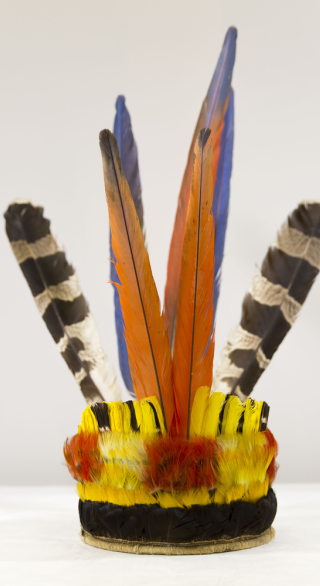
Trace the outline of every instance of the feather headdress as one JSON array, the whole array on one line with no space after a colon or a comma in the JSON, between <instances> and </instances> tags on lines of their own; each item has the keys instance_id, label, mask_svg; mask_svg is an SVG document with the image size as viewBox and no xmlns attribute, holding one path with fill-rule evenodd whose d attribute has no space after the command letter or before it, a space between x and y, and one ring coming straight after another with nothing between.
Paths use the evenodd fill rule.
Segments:
<instances>
[{"instance_id":1,"label":"feather headdress","mask_svg":"<svg viewBox=\"0 0 320 586\"><path fill-rule=\"evenodd\" d=\"M113 375L107 379L108 361L102 350L95 324L82 294L74 271L51 235L48 221L43 218L42 209L25 202L11 204L6 214L7 233L15 255L30 287L42 317L90 405L84 411L77 435L65 442L64 453L69 471L78 482L79 508L83 540L101 548L148 553L206 553L254 546L269 541L275 535L271 526L278 505L271 486L276 474L277 443L267 426L269 409L267 403L248 398L256 383L293 324L320 269L320 203L310 202L299 204L282 227L244 299L240 323L231 334L213 378L214 338L228 215L233 142L234 96L231 86L237 34L233 27L227 33L217 67L201 110L192 141L181 188L169 255L164 307L162 312L144 237L144 225L137 151L129 114L122 96L117 99L114 135L108 129L99 133L105 188L110 220L111 266L120 369L127 389L134 399L122 404Z\"/></svg>"}]
</instances>

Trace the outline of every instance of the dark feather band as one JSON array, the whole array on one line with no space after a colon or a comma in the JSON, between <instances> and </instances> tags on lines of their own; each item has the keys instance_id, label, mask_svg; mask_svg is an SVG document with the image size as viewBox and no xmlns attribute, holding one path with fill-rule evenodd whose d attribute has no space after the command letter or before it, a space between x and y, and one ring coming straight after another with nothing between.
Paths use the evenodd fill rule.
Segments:
<instances>
[{"instance_id":1,"label":"dark feather band","mask_svg":"<svg viewBox=\"0 0 320 586\"><path fill-rule=\"evenodd\" d=\"M267 496L260 499L254 504L241 501L235 501L227 505L212 504L204 506L193 506L189 508L173 508L165 509L155 505L137 505L126 507L103 502L79 501L79 512L81 524L84 530L94 536L107 537L128 540L155 541L171 543L184 543L194 541L205 541L217 539L223 536L236 537L243 535L259 535L270 527L276 514L277 502L273 490L269 489Z\"/></svg>"}]
</instances>

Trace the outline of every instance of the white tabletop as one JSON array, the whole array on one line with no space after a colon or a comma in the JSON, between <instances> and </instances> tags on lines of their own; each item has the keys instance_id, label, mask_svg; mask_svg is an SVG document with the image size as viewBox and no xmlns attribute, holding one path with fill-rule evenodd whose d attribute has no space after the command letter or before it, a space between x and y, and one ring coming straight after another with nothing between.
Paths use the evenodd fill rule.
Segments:
<instances>
[{"instance_id":1,"label":"white tabletop","mask_svg":"<svg viewBox=\"0 0 320 586\"><path fill-rule=\"evenodd\" d=\"M274 524L277 536L273 542L253 549L229 553L198 556L142 556L104 551L84 544L79 537L79 524L76 493L69 487L0 487L0 582L1 586L19 585L61 585L164 586L199 586L203 585L264 586L287 585L320 586L320 484L287 484L274 486L278 499L278 511Z\"/></svg>"}]
</instances>

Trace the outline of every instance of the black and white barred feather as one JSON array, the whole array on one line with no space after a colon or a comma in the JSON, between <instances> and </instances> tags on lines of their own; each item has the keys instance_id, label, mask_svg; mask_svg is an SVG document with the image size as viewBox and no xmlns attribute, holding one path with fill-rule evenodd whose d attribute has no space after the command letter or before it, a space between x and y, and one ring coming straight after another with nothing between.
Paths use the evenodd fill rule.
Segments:
<instances>
[{"instance_id":1,"label":"black and white barred feather","mask_svg":"<svg viewBox=\"0 0 320 586\"><path fill-rule=\"evenodd\" d=\"M39 311L63 358L72 372L86 400L90 404L95 402L120 400L120 393L112 370L108 378L109 362L102 348L96 325L80 288L77 276L73 267L67 262L65 254L58 246L50 231L50 221L43 217L43 208L33 206L30 202L18 200L11 204L5 214L6 230L13 252L30 288Z\"/></svg>"},{"instance_id":2,"label":"black and white barred feather","mask_svg":"<svg viewBox=\"0 0 320 586\"><path fill-rule=\"evenodd\" d=\"M278 234L276 243L270 247L262 265L261 271L256 271L251 288L244 298L240 324L231 332L217 369L213 384L213 390L237 395L243 402L249 396L258 380L266 368L280 344L293 325L320 269L320 202L306 202L299 205L288 218Z\"/></svg>"}]
</instances>

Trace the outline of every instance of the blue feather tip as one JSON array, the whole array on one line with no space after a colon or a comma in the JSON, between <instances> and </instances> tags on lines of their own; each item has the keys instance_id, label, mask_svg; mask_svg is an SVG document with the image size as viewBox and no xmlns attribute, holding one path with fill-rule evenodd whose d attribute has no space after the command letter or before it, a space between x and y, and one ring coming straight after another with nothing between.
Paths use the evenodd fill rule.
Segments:
<instances>
[{"instance_id":1,"label":"blue feather tip","mask_svg":"<svg viewBox=\"0 0 320 586\"><path fill-rule=\"evenodd\" d=\"M141 196L141 187L138 160L138 153L132 130L130 115L126 107L124 96L119 95L117 99L116 104L116 114L114 124L114 134L117 141L122 167L128 183L140 223L141 229L143 229L143 208ZM121 373L126 387L131 396L136 397L133 387L133 383L129 367L128 354L124 333L124 323L120 301L119 293L115 285L114 287L114 295L115 321L118 345L118 354ZM113 283L120 283L116 268L116 260L113 253L110 233L110 239L111 263L110 278Z\"/></svg>"}]
</instances>

